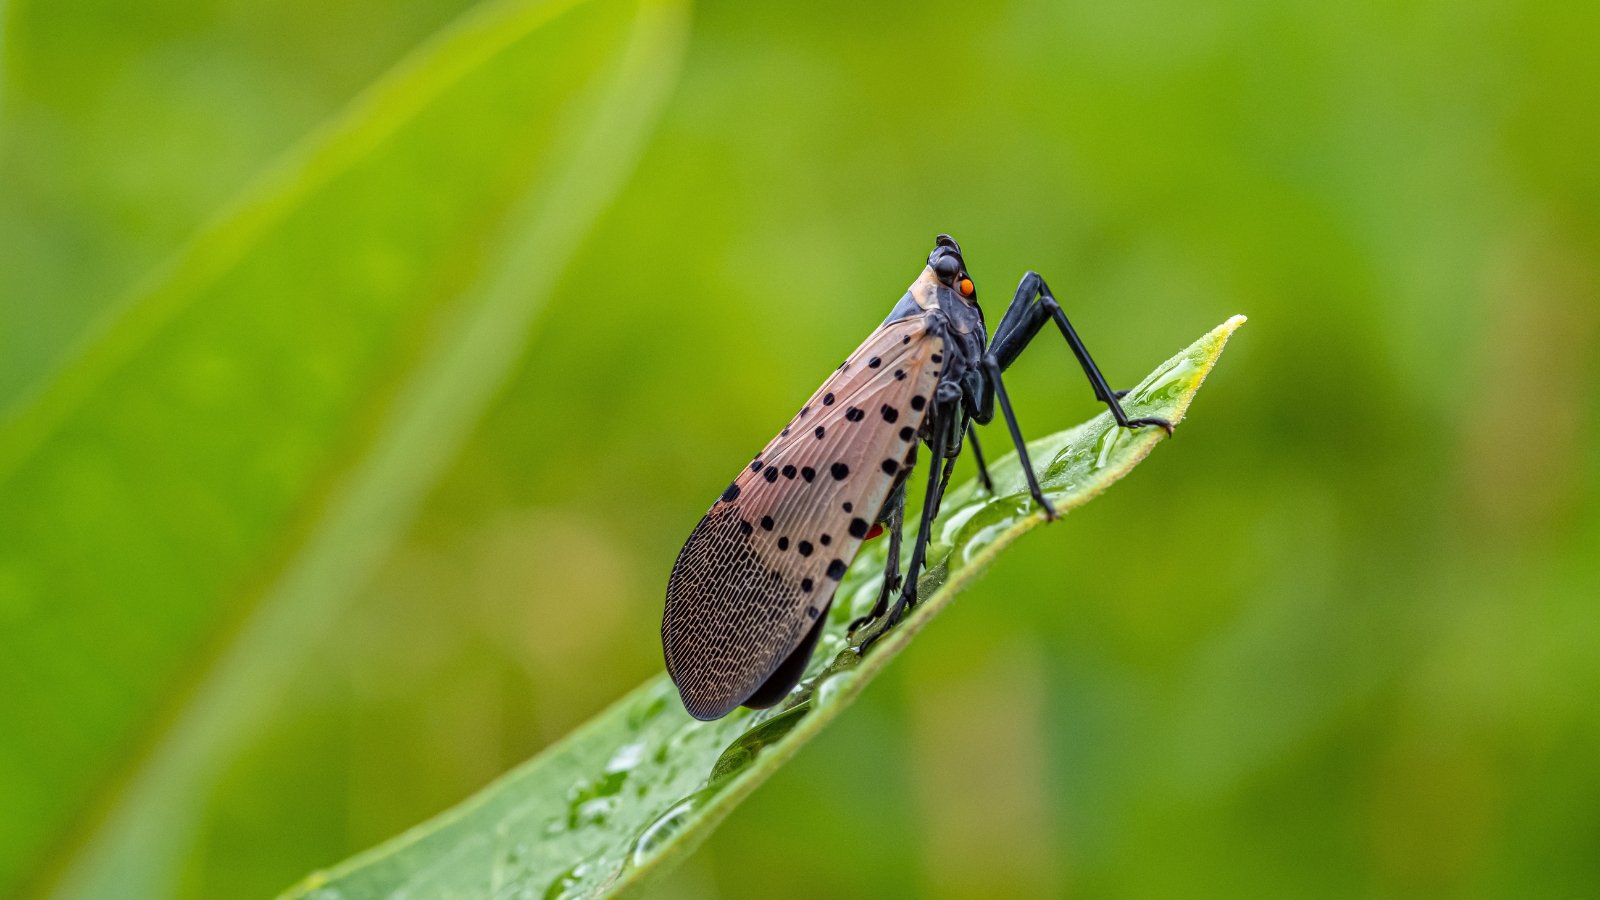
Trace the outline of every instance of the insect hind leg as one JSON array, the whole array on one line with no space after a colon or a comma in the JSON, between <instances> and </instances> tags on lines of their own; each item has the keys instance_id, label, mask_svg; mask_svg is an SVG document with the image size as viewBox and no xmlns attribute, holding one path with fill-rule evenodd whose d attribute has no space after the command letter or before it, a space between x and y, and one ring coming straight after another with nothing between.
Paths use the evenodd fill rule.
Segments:
<instances>
[{"instance_id":1,"label":"insect hind leg","mask_svg":"<svg viewBox=\"0 0 1600 900\"><path fill-rule=\"evenodd\" d=\"M888 608L889 597L901 588L900 557L903 541L905 493L905 482L903 478L895 487L878 518L888 535L889 541L884 576L878 597L871 611L853 621L849 627L851 632L882 616Z\"/></svg>"}]
</instances>

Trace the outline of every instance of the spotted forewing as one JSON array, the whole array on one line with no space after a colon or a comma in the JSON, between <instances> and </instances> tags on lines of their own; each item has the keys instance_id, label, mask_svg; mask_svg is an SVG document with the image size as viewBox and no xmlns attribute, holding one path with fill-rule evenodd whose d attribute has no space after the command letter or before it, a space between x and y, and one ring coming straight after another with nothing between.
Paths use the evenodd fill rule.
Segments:
<instances>
[{"instance_id":1,"label":"spotted forewing","mask_svg":"<svg viewBox=\"0 0 1600 900\"><path fill-rule=\"evenodd\" d=\"M843 576L912 455L938 379L943 342L919 312L884 324L871 334L729 486L696 527L678 557L669 581L662 633L667 666L690 713L700 719L718 718L743 703L767 705L781 698L804 663Z\"/></svg>"}]
</instances>

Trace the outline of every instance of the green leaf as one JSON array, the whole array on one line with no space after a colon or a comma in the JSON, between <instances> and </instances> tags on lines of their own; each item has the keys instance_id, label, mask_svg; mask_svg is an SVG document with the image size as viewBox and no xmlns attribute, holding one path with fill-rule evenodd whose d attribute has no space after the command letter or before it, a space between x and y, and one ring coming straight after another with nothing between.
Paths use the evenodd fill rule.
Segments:
<instances>
[{"instance_id":1,"label":"green leaf","mask_svg":"<svg viewBox=\"0 0 1600 900\"><path fill-rule=\"evenodd\" d=\"M0 722L30 723L0 741L0 790L9 814L0 835L0 891L23 876L66 896L170 896L212 783L272 707L273 698L393 541L518 362L533 322L581 242L628 176L674 82L686 37L687 5L679 0L500 0L483 5L431 39L279 163L142 289L51 384L0 428L0 685Z\"/></svg>"},{"instance_id":2,"label":"green leaf","mask_svg":"<svg viewBox=\"0 0 1600 900\"><path fill-rule=\"evenodd\" d=\"M651 680L562 740L456 808L327 872L315 873L284 896L309 900L354 900L391 896L574 897L604 895L633 888L691 850L746 796L852 701L880 670L1008 544L1045 521L1028 494L1015 453L990 464L996 495L981 494L975 481L952 490L936 523L927 572L918 585L922 603L863 657L845 638L848 623L871 607L881 583L884 548L881 543L862 553L845 578L805 680L783 704L765 711L741 709L714 723L694 721L681 707L674 687L664 675ZM1048 497L1062 514L1081 506L1124 475L1166 437L1159 429L1120 430L1104 412L1088 422L1028 444ZM1123 399L1129 414L1179 420L1244 316L1235 316L1156 369Z\"/></svg>"}]
</instances>

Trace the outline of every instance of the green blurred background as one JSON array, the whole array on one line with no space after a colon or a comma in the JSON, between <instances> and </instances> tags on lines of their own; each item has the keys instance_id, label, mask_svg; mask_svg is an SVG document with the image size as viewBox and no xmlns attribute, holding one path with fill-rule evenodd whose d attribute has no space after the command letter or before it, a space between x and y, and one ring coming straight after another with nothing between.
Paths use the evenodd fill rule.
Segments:
<instances>
[{"instance_id":1,"label":"green blurred background","mask_svg":"<svg viewBox=\"0 0 1600 900\"><path fill-rule=\"evenodd\" d=\"M749 801L659 891L665 896L1592 896L1600 892L1600 404L1600 6L1533 2L800 4L371 0L16 0L0 6L0 895L262 897L455 803L660 669L657 629L666 573L682 540L721 486L900 295L940 230L957 236L991 311L1030 267L1045 275L1114 381L1129 383L1232 312L1251 315L1178 436L1123 486L1008 553L835 725ZM1042 435L1096 411L1066 349L1044 340L1008 379L1025 428Z\"/></svg>"}]
</instances>

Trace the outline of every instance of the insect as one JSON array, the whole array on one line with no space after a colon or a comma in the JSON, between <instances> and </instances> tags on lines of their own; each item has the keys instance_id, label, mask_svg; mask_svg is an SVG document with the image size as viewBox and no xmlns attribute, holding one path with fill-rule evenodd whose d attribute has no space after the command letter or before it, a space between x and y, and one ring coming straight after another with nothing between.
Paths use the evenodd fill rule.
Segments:
<instances>
[{"instance_id":1,"label":"insect","mask_svg":"<svg viewBox=\"0 0 1600 900\"><path fill-rule=\"evenodd\" d=\"M993 492L973 425L991 423L998 405L1034 499L1052 520L1056 513L1041 490L1001 376L1046 323L1054 322L1119 427L1173 427L1160 418L1129 418L1054 297L1037 273L1026 273L989 342L982 312L958 243L939 234L926 266L888 315L725 490L689 536L670 573L662 629L665 663L689 713L702 720L718 719L741 705L758 708L775 705L797 684L816 644L838 585L863 542L882 528L889 540L885 578L874 609L851 627L880 622L869 642L893 626L914 603L932 522L964 442L970 442L983 486ZM900 574L906 490L922 446L930 457L919 529L905 574Z\"/></svg>"}]
</instances>

